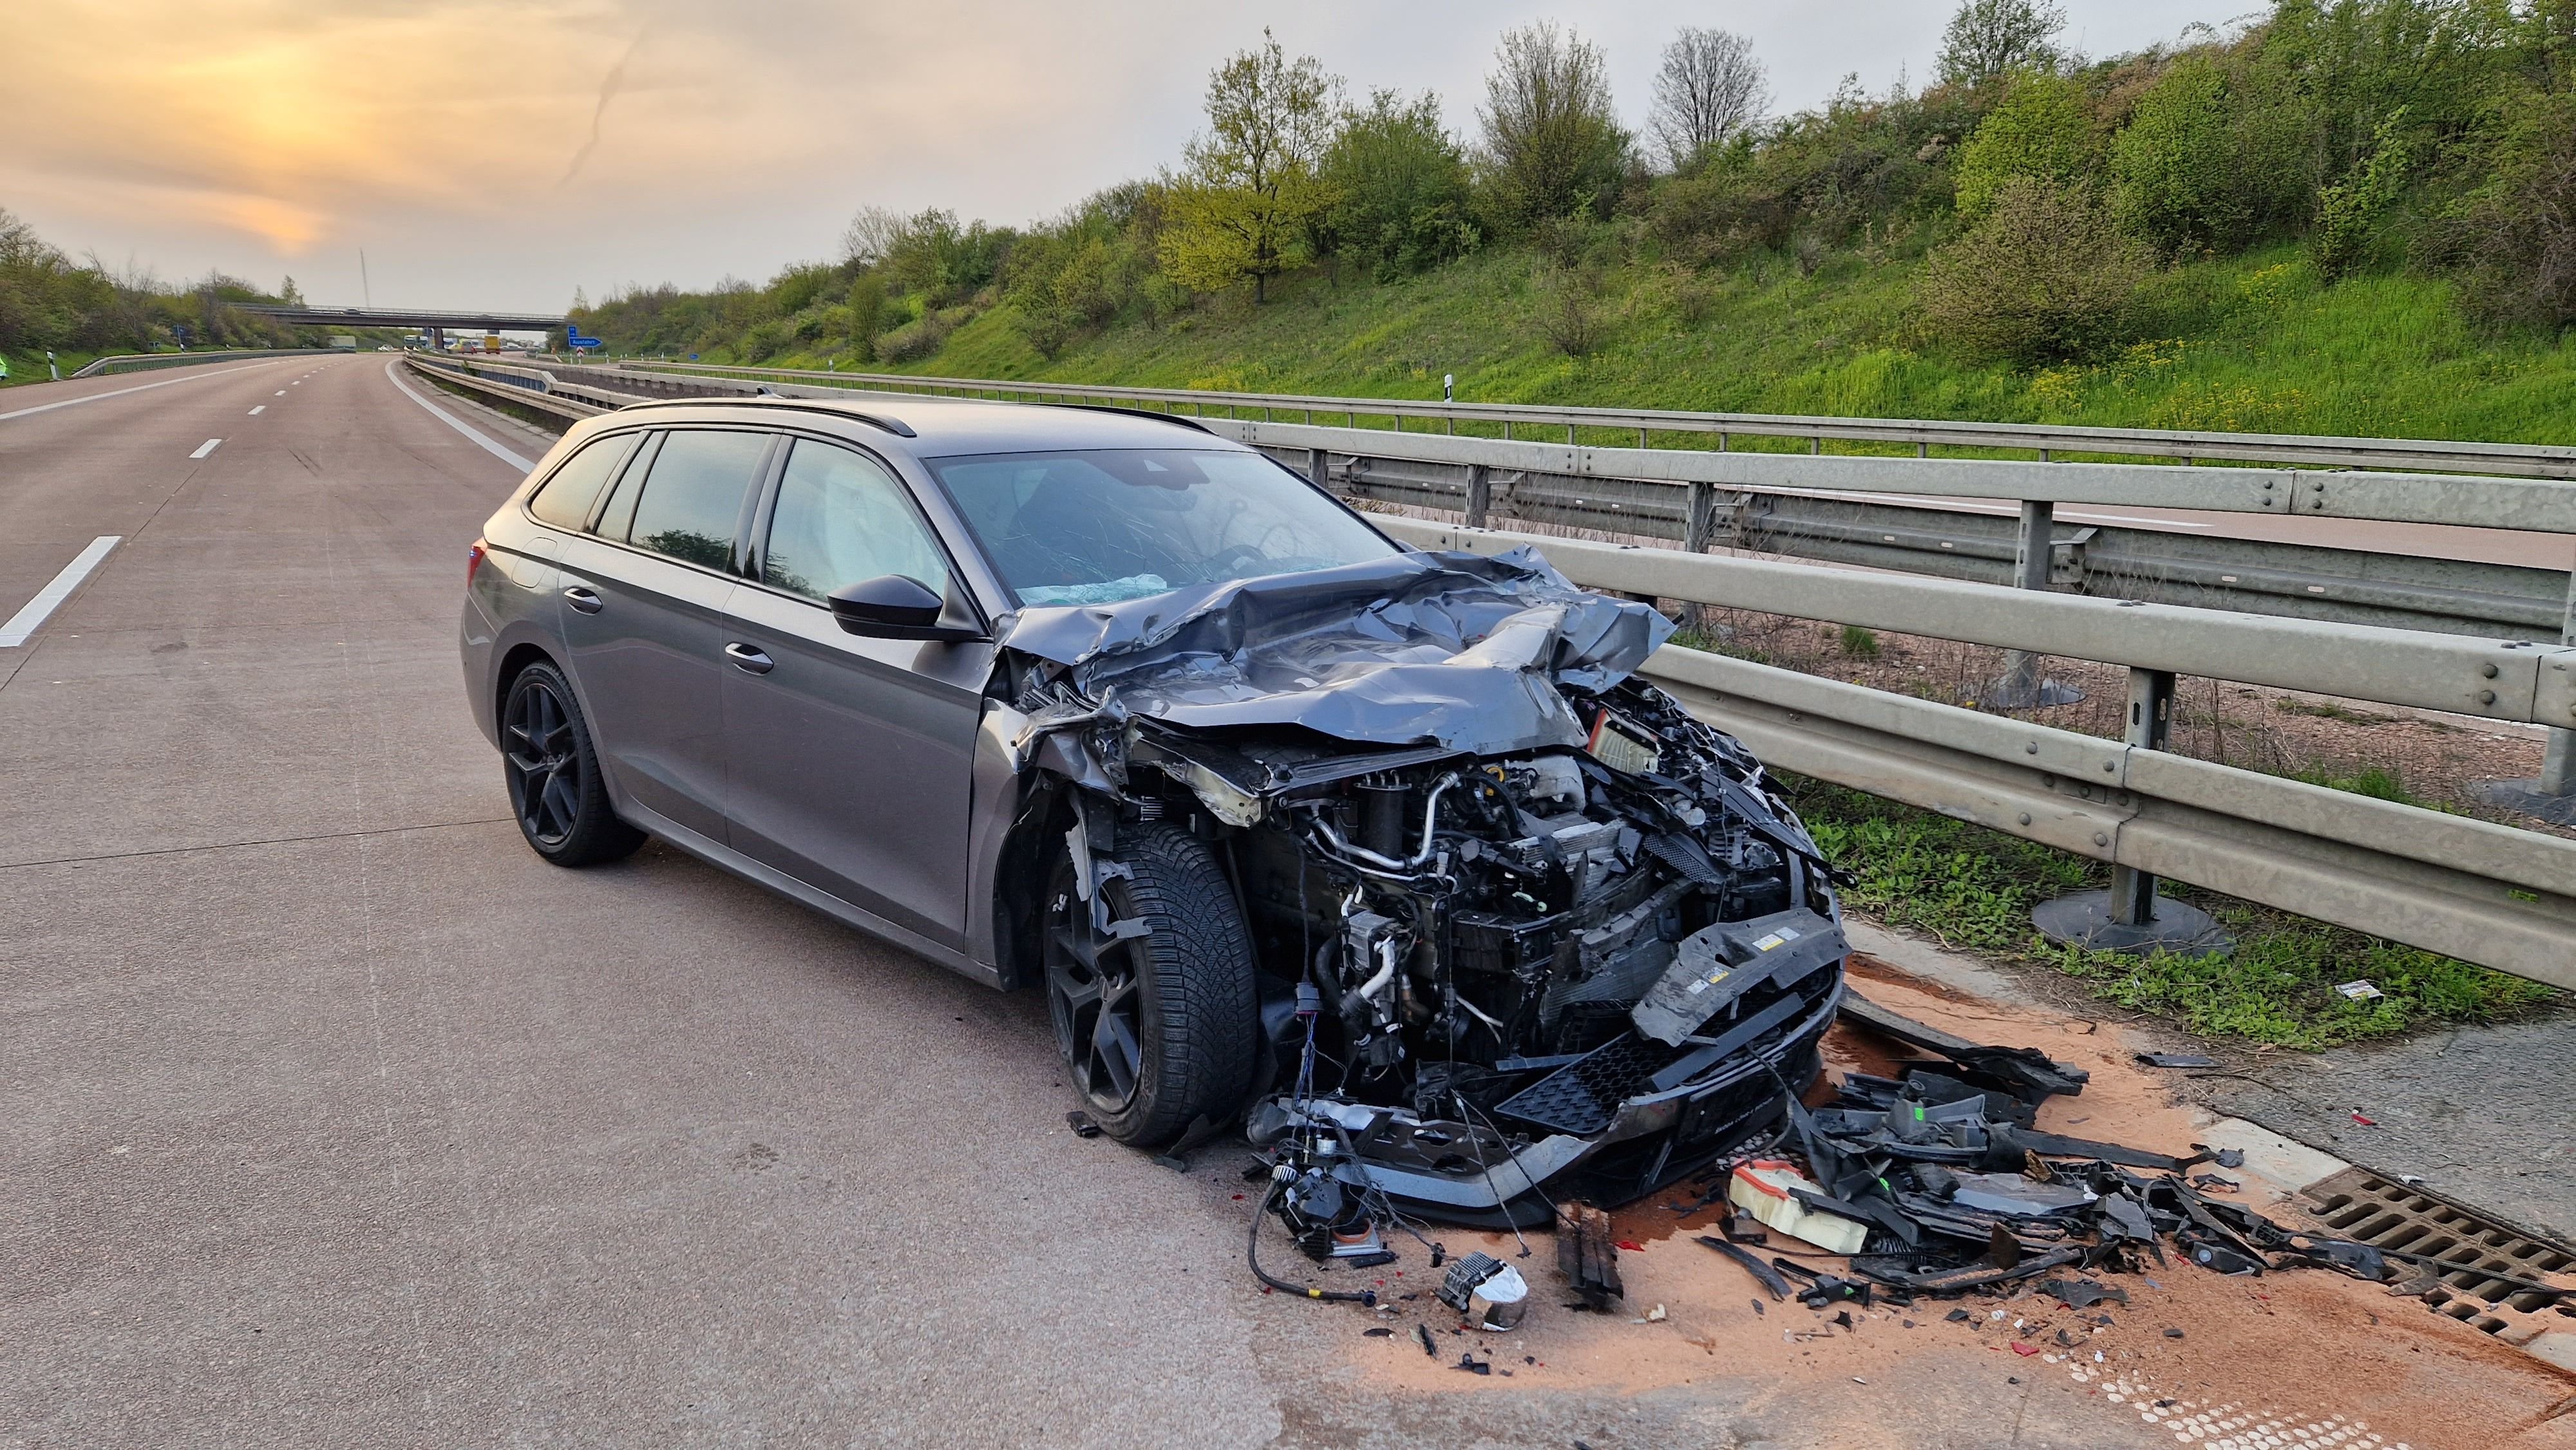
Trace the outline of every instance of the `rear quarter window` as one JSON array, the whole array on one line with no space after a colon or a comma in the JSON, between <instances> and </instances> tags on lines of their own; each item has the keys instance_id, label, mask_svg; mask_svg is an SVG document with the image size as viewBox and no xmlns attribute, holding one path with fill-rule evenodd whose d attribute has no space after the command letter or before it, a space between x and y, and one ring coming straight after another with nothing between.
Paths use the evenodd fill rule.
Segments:
<instances>
[{"instance_id":1,"label":"rear quarter window","mask_svg":"<svg viewBox=\"0 0 2576 1450\"><path fill-rule=\"evenodd\" d=\"M632 449L638 435L626 434L593 440L557 469L528 503L530 512L542 522L568 530L580 530L586 525L600 492Z\"/></svg>"}]
</instances>

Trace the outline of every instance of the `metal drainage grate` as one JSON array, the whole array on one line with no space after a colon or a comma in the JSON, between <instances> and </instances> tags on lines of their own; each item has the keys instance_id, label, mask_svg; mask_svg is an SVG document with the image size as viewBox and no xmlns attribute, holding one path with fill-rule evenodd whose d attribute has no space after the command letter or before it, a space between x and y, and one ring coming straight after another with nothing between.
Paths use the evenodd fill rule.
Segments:
<instances>
[{"instance_id":1,"label":"metal drainage grate","mask_svg":"<svg viewBox=\"0 0 2576 1450\"><path fill-rule=\"evenodd\" d=\"M2404 1273L2397 1287L2418 1294L2437 1312L2555 1359L2533 1341L2576 1334L2576 1299L2533 1290L2513 1280L2561 1283L2576 1288L2576 1251L2500 1224L2475 1210L2419 1188L2392 1182L2369 1170L2353 1166L2300 1190L2310 1216L2336 1236L2439 1261L2439 1265L2411 1259L2393 1261Z\"/></svg>"}]
</instances>

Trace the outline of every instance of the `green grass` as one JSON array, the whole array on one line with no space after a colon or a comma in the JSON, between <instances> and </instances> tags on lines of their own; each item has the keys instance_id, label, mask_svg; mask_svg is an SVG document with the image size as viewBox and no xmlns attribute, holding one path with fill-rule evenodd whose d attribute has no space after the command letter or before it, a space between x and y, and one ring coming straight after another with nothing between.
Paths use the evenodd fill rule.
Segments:
<instances>
[{"instance_id":1,"label":"green grass","mask_svg":"<svg viewBox=\"0 0 2576 1450\"><path fill-rule=\"evenodd\" d=\"M2207 893L2168 889L2215 915L2236 937L2236 949L2225 958L2190 960L2166 954L2137 957L2053 945L2032 930L2028 911L2046 899L2107 884L2107 871L2085 859L1856 791L1803 779L1795 783L1794 802L1827 856L1859 878L1843 896L1847 904L1883 921L1927 933L1949 946L2052 967L2083 982L2095 995L2129 1008L2173 1019L2198 1034L2306 1049L2398 1035L2439 1022L2492 1022L2530 1015L2560 1000L2560 993L2530 981ZM2357 1003L2331 991L2336 983L2367 978L2386 995ZM2403 793L2394 779L2369 782Z\"/></svg>"},{"instance_id":2,"label":"green grass","mask_svg":"<svg viewBox=\"0 0 2576 1450\"><path fill-rule=\"evenodd\" d=\"M7 358L10 376L0 386L12 386L49 381L44 352L40 349L31 352L7 351ZM114 349L105 353L90 351L57 351L56 363L64 378L68 378L79 368L101 356L121 354L132 349Z\"/></svg>"},{"instance_id":3,"label":"green grass","mask_svg":"<svg viewBox=\"0 0 2576 1450\"><path fill-rule=\"evenodd\" d=\"M2448 282L2410 275L2360 276L2322 287L2294 248L2194 263L2158 276L2143 295L2137 343L2092 363L2026 371L1951 357L1923 333L1911 303L1920 256L1854 250L1833 255L1811 277L1777 261L1701 276L1637 260L1601 272L1599 305L1610 320L1604 345L1582 359L1559 354L1539 333L1533 262L1526 253L1499 247L1422 276L1382 285L1312 273L1282 280L1267 306L1228 296L1164 323L1123 322L1049 361L1028 348L1002 306L967 320L936 355L894 371L1211 389L1436 399L1443 373L1455 373L1462 400L2552 442L2576 433L2576 339L2481 337L2455 311ZM821 367L823 352L772 360Z\"/></svg>"}]
</instances>

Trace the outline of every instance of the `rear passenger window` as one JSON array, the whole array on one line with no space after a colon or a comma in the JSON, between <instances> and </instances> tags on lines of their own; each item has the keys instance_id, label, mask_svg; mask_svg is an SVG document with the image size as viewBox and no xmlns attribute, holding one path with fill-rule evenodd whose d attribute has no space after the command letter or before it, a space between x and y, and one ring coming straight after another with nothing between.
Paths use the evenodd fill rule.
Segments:
<instances>
[{"instance_id":1,"label":"rear passenger window","mask_svg":"<svg viewBox=\"0 0 2576 1450\"><path fill-rule=\"evenodd\" d=\"M717 569L730 569L742 509L756 473L773 439L766 433L711 431L674 431L667 435L645 478L628 537L635 545L690 563Z\"/></svg>"},{"instance_id":2,"label":"rear passenger window","mask_svg":"<svg viewBox=\"0 0 2576 1450\"><path fill-rule=\"evenodd\" d=\"M902 485L874 460L852 450L807 440L796 441L779 485L763 560L764 583L818 600L847 585L887 575L904 575L940 594L946 590L949 575L944 557L914 510Z\"/></svg>"},{"instance_id":3,"label":"rear passenger window","mask_svg":"<svg viewBox=\"0 0 2576 1450\"><path fill-rule=\"evenodd\" d=\"M580 530L586 525L598 495L631 450L636 435L629 434L594 440L561 466L532 499L528 507L540 521L568 530Z\"/></svg>"}]
</instances>

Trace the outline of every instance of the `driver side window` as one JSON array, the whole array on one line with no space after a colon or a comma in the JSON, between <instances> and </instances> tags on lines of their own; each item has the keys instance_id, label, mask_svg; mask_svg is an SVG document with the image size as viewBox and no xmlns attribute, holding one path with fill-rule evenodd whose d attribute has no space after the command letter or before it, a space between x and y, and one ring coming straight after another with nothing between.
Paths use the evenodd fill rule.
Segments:
<instances>
[{"instance_id":1,"label":"driver side window","mask_svg":"<svg viewBox=\"0 0 2576 1450\"><path fill-rule=\"evenodd\" d=\"M798 438L780 480L762 564L763 583L819 601L851 584L886 575L909 576L935 593L945 593L949 582L946 561L901 484L873 459L849 449Z\"/></svg>"}]
</instances>

